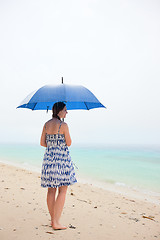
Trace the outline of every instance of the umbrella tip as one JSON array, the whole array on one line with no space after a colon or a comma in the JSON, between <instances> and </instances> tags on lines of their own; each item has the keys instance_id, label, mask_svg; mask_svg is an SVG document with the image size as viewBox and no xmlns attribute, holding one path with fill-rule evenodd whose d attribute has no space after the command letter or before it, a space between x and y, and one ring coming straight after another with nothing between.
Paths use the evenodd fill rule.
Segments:
<instances>
[{"instance_id":1,"label":"umbrella tip","mask_svg":"<svg viewBox=\"0 0 160 240\"><path fill-rule=\"evenodd\" d=\"M63 76L62 78L62 85L63 83Z\"/></svg>"}]
</instances>

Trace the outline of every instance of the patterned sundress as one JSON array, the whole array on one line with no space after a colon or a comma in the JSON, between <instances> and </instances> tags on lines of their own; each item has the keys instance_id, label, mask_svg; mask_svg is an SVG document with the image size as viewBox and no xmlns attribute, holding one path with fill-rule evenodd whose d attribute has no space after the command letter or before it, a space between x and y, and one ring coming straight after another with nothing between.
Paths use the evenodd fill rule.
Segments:
<instances>
[{"instance_id":1,"label":"patterned sundress","mask_svg":"<svg viewBox=\"0 0 160 240\"><path fill-rule=\"evenodd\" d=\"M70 156L68 146L66 145L65 138L64 134L59 134L60 129L62 122L61 122L59 127L58 134L49 135L51 134L46 134L46 141L47 145L44 156L42 165L41 180L41 186L43 187L54 188L71 185L77 182L75 175L75 171L74 168L73 163Z\"/></svg>"}]
</instances>

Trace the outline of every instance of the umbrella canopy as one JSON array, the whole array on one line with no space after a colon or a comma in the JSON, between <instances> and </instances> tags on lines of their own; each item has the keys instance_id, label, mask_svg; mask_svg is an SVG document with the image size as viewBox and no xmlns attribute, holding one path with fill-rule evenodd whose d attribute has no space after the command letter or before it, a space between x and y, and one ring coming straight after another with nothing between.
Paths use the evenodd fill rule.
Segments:
<instances>
[{"instance_id":1,"label":"umbrella canopy","mask_svg":"<svg viewBox=\"0 0 160 240\"><path fill-rule=\"evenodd\" d=\"M100 103L93 93L86 88L82 86L70 85L66 84L62 84L60 85L46 85L35 91L29 94L21 103L17 108L28 108L34 110L51 110L54 103L57 102L65 102L66 106L68 110L79 109L84 109L88 110L94 108L98 108L102 107L106 107Z\"/></svg>"}]
</instances>

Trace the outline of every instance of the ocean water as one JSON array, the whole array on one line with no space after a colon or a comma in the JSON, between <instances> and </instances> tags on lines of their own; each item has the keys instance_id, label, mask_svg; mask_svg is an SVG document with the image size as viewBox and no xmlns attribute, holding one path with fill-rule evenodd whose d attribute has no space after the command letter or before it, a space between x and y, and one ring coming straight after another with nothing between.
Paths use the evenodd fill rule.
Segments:
<instances>
[{"instance_id":1,"label":"ocean water","mask_svg":"<svg viewBox=\"0 0 160 240\"><path fill-rule=\"evenodd\" d=\"M95 147L74 147L74 146L70 148L70 153L73 161L77 168L75 168L77 177L86 181L99 183L99 186L106 184L128 187L135 189L140 189L160 193L160 149L151 147L146 148L134 147L105 147L101 148ZM41 168L42 161L45 149L38 145L22 145L0 144L0 158L1 162L5 162L11 164L20 166L28 169L32 169L40 172Z\"/></svg>"}]
</instances>

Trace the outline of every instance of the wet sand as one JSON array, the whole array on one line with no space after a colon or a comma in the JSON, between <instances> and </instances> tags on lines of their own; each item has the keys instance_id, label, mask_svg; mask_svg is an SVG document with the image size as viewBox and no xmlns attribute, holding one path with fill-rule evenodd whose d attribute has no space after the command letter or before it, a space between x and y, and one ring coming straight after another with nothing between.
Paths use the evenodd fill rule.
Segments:
<instances>
[{"instance_id":1,"label":"wet sand","mask_svg":"<svg viewBox=\"0 0 160 240\"><path fill-rule=\"evenodd\" d=\"M150 202L146 198L138 199L135 195L122 194L102 189L86 184L78 183L69 187L63 212L61 219L61 223L69 227L67 230L59 231L54 231L50 225L50 217L47 209L46 200L46 189L40 187L40 174L16 167L0 163L1 170L0 181L1 188L0 199L0 240L25 240L32 239L36 240L41 239L57 239L55 240L63 239L67 240L74 239L92 240L96 239L103 240L131 240L135 239L142 240L149 240L156 239L160 240L160 205Z\"/></svg>"}]
</instances>

